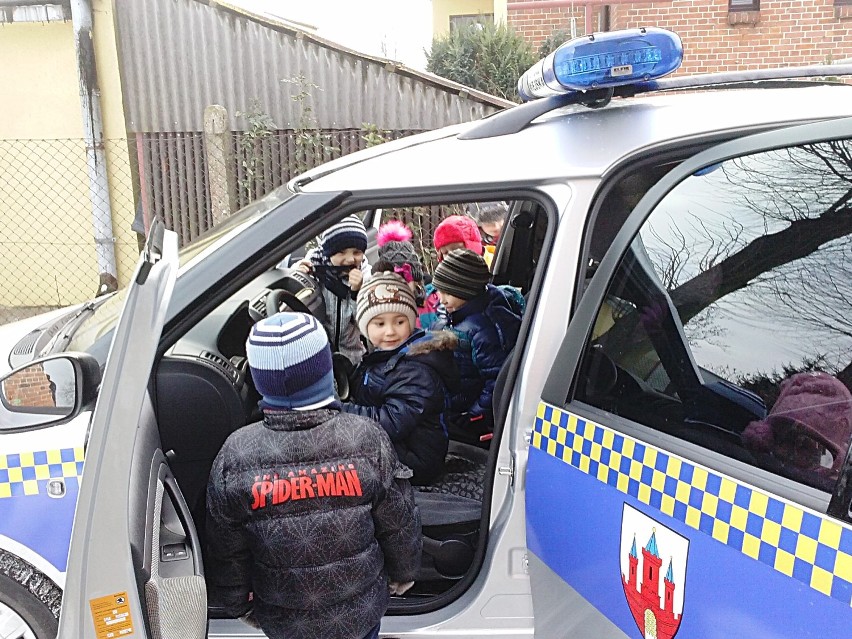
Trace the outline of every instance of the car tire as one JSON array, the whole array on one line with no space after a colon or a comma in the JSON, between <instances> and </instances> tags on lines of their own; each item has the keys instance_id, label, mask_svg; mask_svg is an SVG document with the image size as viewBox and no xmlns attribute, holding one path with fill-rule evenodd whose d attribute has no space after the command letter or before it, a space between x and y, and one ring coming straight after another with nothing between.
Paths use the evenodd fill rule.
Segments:
<instances>
[{"instance_id":1,"label":"car tire","mask_svg":"<svg viewBox=\"0 0 852 639\"><path fill-rule=\"evenodd\" d=\"M0 573L0 636L10 639L55 639L58 629L58 620L49 607L27 588L10 577Z\"/></svg>"}]
</instances>

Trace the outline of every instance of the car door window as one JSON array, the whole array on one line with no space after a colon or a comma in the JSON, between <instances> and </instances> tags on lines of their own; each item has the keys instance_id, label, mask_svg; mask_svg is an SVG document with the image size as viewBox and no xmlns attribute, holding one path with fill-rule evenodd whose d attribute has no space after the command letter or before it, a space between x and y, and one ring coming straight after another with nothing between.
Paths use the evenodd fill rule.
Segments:
<instances>
[{"instance_id":1,"label":"car door window","mask_svg":"<svg viewBox=\"0 0 852 639\"><path fill-rule=\"evenodd\" d=\"M622 259L609 287L585 350L576 399L824 491L833 492L847 456L852 432L852 211L852 140L835 141L779 149L735 158L705 169L681 182L655 207Z\"/></svg>"}]
</instances>

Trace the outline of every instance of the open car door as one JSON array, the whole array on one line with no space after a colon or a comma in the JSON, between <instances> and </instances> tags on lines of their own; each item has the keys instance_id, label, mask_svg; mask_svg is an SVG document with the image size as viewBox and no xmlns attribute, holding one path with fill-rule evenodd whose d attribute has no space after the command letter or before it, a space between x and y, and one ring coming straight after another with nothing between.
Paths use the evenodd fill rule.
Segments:
<instances>
[{"instance_id":1,"label":"open car door","mask_svg":"<svg viewBox=\"0 0 852 639\"><path fill-rule=\"evenodd\" d=\"M206 592L197 536L186 504L175 481L161 447L157 424L149 392L151 371L178 268L177 236L157 221L152 228L132 280L107 360L98 401L93 416L69 553L69 561L58 636L63 639L105 639L113 637L203 637L206 633Z\"/></svg>"}]
</instances>

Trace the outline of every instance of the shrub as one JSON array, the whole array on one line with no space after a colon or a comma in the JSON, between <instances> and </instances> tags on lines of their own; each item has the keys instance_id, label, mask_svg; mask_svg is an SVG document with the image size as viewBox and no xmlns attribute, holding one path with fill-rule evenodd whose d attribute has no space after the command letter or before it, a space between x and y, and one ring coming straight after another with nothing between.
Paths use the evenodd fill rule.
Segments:
<instances>
[{"instance_id":1,"label":"shrub","mask_svg":"<svg viewBox=\"0 0 852 639\"><path fill-rule=\"evenodd\" d=\"M438 75L473 88L505 98L518 101L517 86L518 79L537 59L529 44L506 25L482 24L472 24L453 30L449 34L433 39L431 51L427 52L427 70Z\"/></svg>"}]
</instances>

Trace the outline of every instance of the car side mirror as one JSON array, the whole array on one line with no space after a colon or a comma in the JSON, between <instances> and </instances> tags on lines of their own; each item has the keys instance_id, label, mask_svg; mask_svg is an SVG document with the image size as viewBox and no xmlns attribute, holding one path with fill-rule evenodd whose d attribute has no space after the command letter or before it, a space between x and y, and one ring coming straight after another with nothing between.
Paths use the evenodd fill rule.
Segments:
<instances>
[{"instance_id":1,"label":"car side mirror","mask_svg":"<svg viewBox=\"0 0 852 639\"><path fill-rule=\"evenodd\" d=\"M100 382L101 374L99 364L95 358L85 353L64 353L43 358L16 369L0 379L0 430L11 430L46 426L68 420L80 413L82 409L94 402Z\"/></svg>"}]
</instances>

